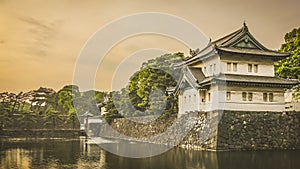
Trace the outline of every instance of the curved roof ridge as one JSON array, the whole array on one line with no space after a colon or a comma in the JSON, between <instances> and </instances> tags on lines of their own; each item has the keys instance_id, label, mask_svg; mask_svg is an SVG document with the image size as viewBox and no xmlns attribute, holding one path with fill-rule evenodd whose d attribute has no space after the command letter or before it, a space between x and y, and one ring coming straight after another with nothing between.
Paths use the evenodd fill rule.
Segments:
<instances>
[{"instance_id":1,"label":"curved roof ridge","mask_svg":"<svg viewBox=\"0 0 300 169\"><path fill-rule=\"evenodd\" d=\"M214 44L218 46L220 46L226 43L236 37L238 36L236 35L240 35L249 30L248 29L248 28L246 24L245 23L242 25L244 26L239 29L233 32L218 39L212 42Z\"/></svg>"}]
</instances>

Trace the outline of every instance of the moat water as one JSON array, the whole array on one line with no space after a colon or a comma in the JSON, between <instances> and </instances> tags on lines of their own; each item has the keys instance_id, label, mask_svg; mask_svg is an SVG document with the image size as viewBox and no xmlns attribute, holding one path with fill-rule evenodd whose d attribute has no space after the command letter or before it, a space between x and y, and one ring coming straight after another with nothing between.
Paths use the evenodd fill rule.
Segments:
<instances>
[{"instance_id":1,"label":"moat water","mask_svg":"<svg viewBox=\"0 0 300 169\"><path fill-rule=\"evenodd\" d=\"M83 169L142 169L296 169L300 167L300 150L290 151L268 151L246 152L210 152L186 150L179 148L174 148L164 153L157 156L145 158L128 158L115 155L102 149L98 146L93 144L86 144L85 138L63 139L46 139L38 138L34 139L26 138L0 138L0 169L30 169L28 168L38 169L74 168ZM111 143L117 146L118 143Z\"/></svg>"}]
</instances>

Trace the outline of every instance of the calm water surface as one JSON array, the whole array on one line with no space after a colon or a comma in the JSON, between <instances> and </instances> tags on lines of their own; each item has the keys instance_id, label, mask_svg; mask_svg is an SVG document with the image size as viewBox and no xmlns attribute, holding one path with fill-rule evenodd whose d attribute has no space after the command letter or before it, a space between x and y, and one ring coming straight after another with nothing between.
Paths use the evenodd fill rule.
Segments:
<instances>
[{"instance_id":1,"label":"calm water surface","mask_svg":"<svg viewBox=\"0 0 300 169\"><path fill-rule=\"evenodd\" d=\"M7 169L13 168L20 169L26 169L30 168L37 169L75 168L112 169L300 169L300 151L270 151L248 152L205 152L185 150L178 148L174 148L163 154L153 157L139 159L120 157L105 151L96 145L86 144L85 139L39 139L14 138L6 139L0 138L0 169Z\"/></svg>"}]
</instances>

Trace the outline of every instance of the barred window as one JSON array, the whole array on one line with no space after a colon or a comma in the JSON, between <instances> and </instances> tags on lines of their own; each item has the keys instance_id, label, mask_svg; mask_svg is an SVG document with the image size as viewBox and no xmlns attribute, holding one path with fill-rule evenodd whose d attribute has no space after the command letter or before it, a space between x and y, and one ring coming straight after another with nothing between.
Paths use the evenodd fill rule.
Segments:
<instances>
[{"instance_id":1,"label":"barred window","mask_svg":"<svg viewBox=\"0 0 300 169\"><path fill-rule=\"evenodd\" d=\"M248 100L251 101L252 101L253 97L253 93L248 93Z\"/></svg>"},{"instance_id":2,"label":"barred window","mask_svg":"<svg viewBox=\"0 0 300 169\"><path fill-rule=\"evenodd\" d=\"M252 64L248 64L248 72L252 72Z\"/></svg>"},{"instance_id":3,"label":"barred window","mask_svg":"<svg viewBox=\"0 0 300 169\"><path fill-rule=\"evenodd\" d=\"M245 101L246 101L246 96L247 96L246 92L242 92L242 100Z\"/></svg>"},{"instance_id":4,"label":"barred window","mask_svg":"<svg viewBox=\"0 0 300 169\"><path fill-rule=\"evenodd\" d=\"M231 63L229 61L227 64L227 71L231 71Z\"/></svg>"},{"instance_id":5,"label":"barred window","mask_svg":"<svg viewBox=\"0 0 300 169\"><path fill-rule=\"evenodd\" d=\"M258 73L258 65L256 63L254 66L254 72L257 73Z\"/></svg>"},{"instance_id":6,"label":"barred window","mask_svg":"<svg viewBox=\"0 0 300 169\"><path fill-rule=\"evenodd\" d=\"M267 102L267 93L263 93L263 101L266 102Z\"/></svg>"},{"instance_id":7,"label":"barred window","mask_svg":"<svg viewBox=\"0 0 300 169\"><path fill-rule=\"evenodd\" d=\"M236 72L237 72L237 63L233 63L233 71Z\"/></svg>"},{"instance_id":8,"label":"barred window","mask_svg":"<svg viewBox=\"0 0 300 169\"><path fill-rule=\"evenodd\" d=\"M212 71L216 72L216 64L214 64L213 67L214 70Z\"/></svg>"},{"instance_id":9,"label":"barred window","mask_svg":"<svg viewBox=\"0 0 300 169\"><path fill-rule=\"evenodd\" d=\"M226 92L226 100L231 100L231 92Z\"/></svg>"},{"instance_id":10,"label":"barred window","mask_svg":"<svg viewBox=\"0 0 300 169\"><path fill-rule=\"evenodd\" d=\"M273 96L274 97L273 94L274 93L269 93L269 101L272 102L273 102L273 98L274 100Z\"/></svg>"}]
</instances>

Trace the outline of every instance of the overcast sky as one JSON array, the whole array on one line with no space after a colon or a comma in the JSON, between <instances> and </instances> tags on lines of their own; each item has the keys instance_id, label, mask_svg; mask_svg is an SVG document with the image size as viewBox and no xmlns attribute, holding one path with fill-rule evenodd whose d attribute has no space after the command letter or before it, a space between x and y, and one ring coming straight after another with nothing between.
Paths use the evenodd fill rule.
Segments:
<instances>
[{"instance_id":1,"label":"overcast sky","mask_svg":"<svg viewBox=\"0 0 300 169\"><path fill-rule=\"evenodd\" d=\"M115 1L101 0L97 1L87 0L8 0L0 0L0 91L16 92L33 90L41 86L59 89L67 84L71 84L76 60L87 40L99 29L112 21L121 17L140 12L162 12L171 14L185 19L197 26L208 37L215 39L239 29L245 19L251 32L262 44L271 49L277 50L283 42L283 36L294 28L300 26L299 0L293 0L280 1L276 0L253 0L249 1L233 0L223 1L207 0L188 0L184 1L164 0L153 0L149 1L133 0ZM173 52L179 51L187 53L188 48L176 40L161 36L153 35L145 35L130 38L116 45L105 57L103 65L99 67L97 76L95 80L96 88L102 90L110 90L112 76L117 66L123 59L139 50L150 48L158 48Z\"/></svg>"}]
</instances>

